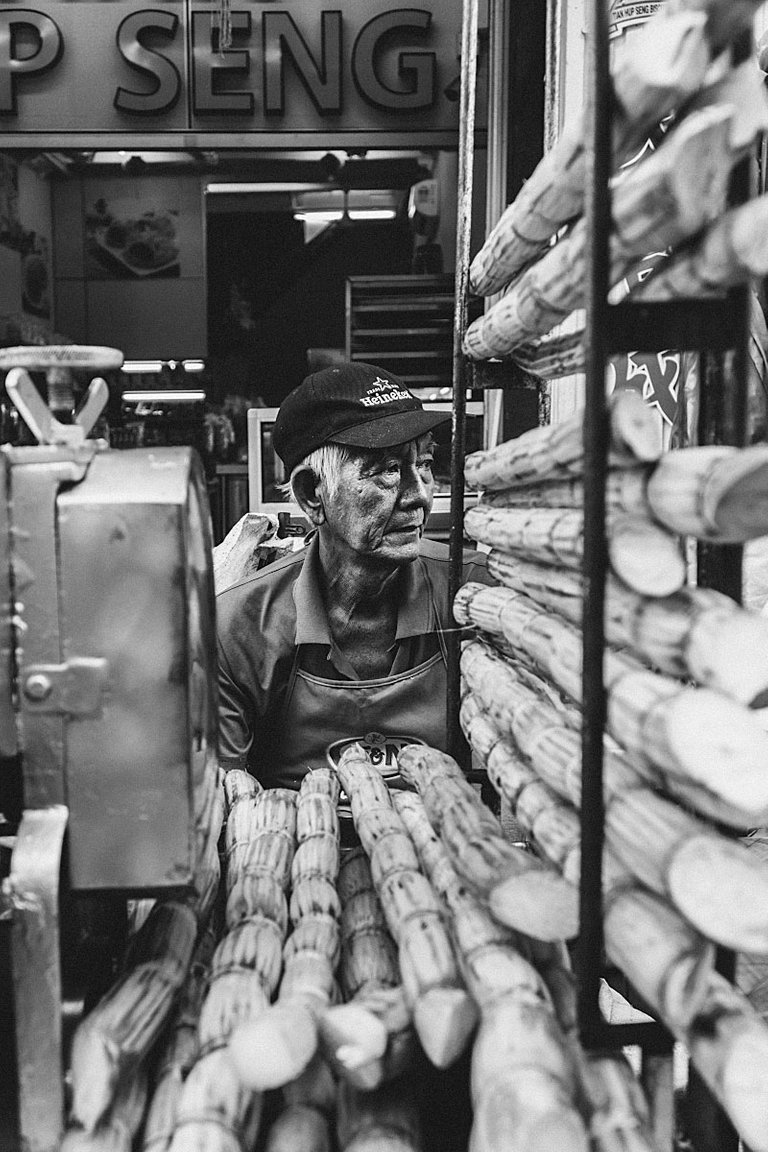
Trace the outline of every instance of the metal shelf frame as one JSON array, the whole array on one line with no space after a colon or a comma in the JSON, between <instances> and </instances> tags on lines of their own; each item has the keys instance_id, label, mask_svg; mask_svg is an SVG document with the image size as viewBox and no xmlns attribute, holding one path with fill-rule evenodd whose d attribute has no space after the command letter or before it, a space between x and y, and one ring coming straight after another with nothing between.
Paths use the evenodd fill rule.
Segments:
<instances>
[{"instance_id":1,"label":"metal shelf frame","mask_svg":"<svg viewBox=\"0 0 768 1152\"><path fill-rule=\"evenodd\" d=\"M648 1096L660 1150L671 1152L675 1140L672 1074L673 1037L660 1023L612 1025L605 1022L598 1008L599 983L604 967L602 904L602 859L604 840L603 749L606 720L606 694L603 675L605 585L607 566L605 499L608 447L608 415L605 383L606 363L611 355L633 351L688 350L699 352L700 400L699 443L745 444L748 289L734 289L724 299L676 301L662 304L608 303L612 97L609 64L608 10L604 0L587 0L586 107L587 176L585 214L588 228L585 293L585 322L584 511L583 685L580 931L575 953L579 1034L583 1044L590 1049L616 1049L632 1044L642 1051L641 1077ZM469 259L473 174L478 0L463 0L456 274L453 357L452 484L449 594L452 602L462 582L464 495L465 400L467 387L541 388L541 381L504 363L471 364L461 352L469 312ZM689 1110L696 1113L695 1152L738 1152L739 1140L734 1128L692 1068L688 1086ZM698 546L698 582L741 600L741 548ZM460 758L466 747L458 718L460 701L459 634L449 632L448 705L448 744ZM730 197L735 204L749 196L748 160L734 172ZM734 954L720 949L717 968L733 976ZM734 62L749 56L752 39L734 47Z\"/></svg>"}]
</instances>

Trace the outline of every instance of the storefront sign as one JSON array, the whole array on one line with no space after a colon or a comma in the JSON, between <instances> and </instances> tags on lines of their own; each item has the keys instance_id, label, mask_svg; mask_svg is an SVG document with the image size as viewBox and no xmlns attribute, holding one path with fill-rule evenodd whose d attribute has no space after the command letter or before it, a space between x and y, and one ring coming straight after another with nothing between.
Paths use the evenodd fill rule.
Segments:
<instances>
[{"instance_id":1,"label":"storefront sign","mask_svg":"<svg viewBox=\"0 0 768 1152\"><path fill-rule=\"evenodd\" d=\"M375 146L377 133L425 133L457 130L457 105L446 97L443 90L457 76L461 5L459 0L425 0L416 7L393 7L374 0L339 0L326 8L309 0L280 4L265 0L231 0L232 44L224 51L218 45L219 6L194 0L166 0L149 5L123 0L48 0L31 8L0 2L0 131L4 133L170 132L331 133L370 131Z\"/></svg>"}]
</instances>

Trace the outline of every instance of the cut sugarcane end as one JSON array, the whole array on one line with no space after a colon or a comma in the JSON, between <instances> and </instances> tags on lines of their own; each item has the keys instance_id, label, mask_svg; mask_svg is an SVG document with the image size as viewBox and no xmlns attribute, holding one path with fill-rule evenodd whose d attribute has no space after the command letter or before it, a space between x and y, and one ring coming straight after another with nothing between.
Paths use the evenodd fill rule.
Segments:
<instances>
[{"instance_id":1,"label":"cut sugarcane end","mask_svg":"<svg viewBox=\"0 0 768 1152\"><path fill-rule=\"evenodd\" d=\"M323 1044L346 1068L353 1068L383 1056L386 1050L388 1039L387 1029L383 1022L369 1010L361 1005L350 1002L335 1006L326 1012L320 1022L320 1031Z\"/></svg>"},{"instance_id":2,"label":"cut sugarcane end","mask_svg":"<svg viewBox=\"0 0 768 1152\"><path fill-rule=\"evenodd\" d=\"M431 1063L438 1068L447 1068L459 1057L466 1047L477 1023L477 1012L476 1005L465 989L456 987L434 987L420 995L414 1007L413 1017L414 1025L423 1049Z\"/></svg>"},{"instance_id":3,"label":"cut sugarcane end","mask_svg":"<svg viewBox=\"0 0 768 1152\"><path fill-rule=\"evenodd\" d=\"M489 894L489 908L495 919L501 923L536 939L547 941L558 941L574 938L578 931L578 889L552 870L542 868L509 877L495 886Z\"/></svg>"},{"instance_id":4,"label":"cut sugarcane end","mask_svg":"<svg viewBox=\"0 0 768 1152\"><path fill-rule=\"evenodd\" d=\"M698 688L681 691L673 700L667 699L651 710L644 726L646 754L663 769L672 770L722 796L724 800L752 814L750 825L759 826L766 822L768 815L768 735L756 718L744 707L711 690Z\"/></svg>"},{"instance_id":5,"label":"cut sugarcane end","mask_svg":"<svg viewBox=\"0 0 768 1152\"><path fill-rule=\"evenodd\" d=\"M711 939L728 948L745 952L768 953L768 864L739 842L707 835L691 838L677 848L667 874L667 885L670 897L680 912Z\"/></svg>"},{"instance_id":6,"label":"cut sugarcane end","mask_svg":"<svg viewBox=\"0 0 768 1152\"><path fill-rule=\"evenodd\" d=\"M752 1152L768 1152L768 1102L765 1091L765 1085L768 1080L768 1029L761 1019L756 1018L755 1027L746 1031L734 1041L723 1071L722 1090L724 1104L729 1116L742 1139Z\"/></svg>"},{"instance_id":7,"label":"cut sugarcane end","mask_svg":"<svg viewBox=\"0 0 768 1152\"><path fill-rule=\"evenodd\" d=\"M229 1044L232 1061L242 1082L254 1091L264 1091L280 1087L294 1080L308 1065L317 1048L318 1036L316 1024L310 1013L300 1005L282 1005L278 1003L273 1005L255 1019L237 1027L232 1034Z\"/></svg>"}]
</instances>

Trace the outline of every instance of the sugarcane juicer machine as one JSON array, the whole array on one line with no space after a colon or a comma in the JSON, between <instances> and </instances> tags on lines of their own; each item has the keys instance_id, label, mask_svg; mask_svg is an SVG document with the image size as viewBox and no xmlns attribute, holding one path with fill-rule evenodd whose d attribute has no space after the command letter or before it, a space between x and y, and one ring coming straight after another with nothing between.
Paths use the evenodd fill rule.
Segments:
<instances>
[{"instance_id":1,"label":"sugarcane juicer machine","mask_svg":"<svg viewBox=\"0 0 768 1152\"><path fill-rule=\"evenodd\" d=\"M10 924L10 951L18 1074L18 1105L21 1145L29 1152L51 1152L60 1144L65 1106L64 1063L67 1035L82 1008L82 990L69 991L63 945L72 906L180 890L193 886L196 836L215 772L216 726L214 604L209 508L202 464L191 447L109 450L107 441L87 437L109 397L106 382L92 373L120 367L123 354L113 349L61 345L0 350L8 395L36 439L36 446L0 446L0 766L4 783L0 808L12 807L15 785L19 810L5 843L12 853L0 896L0 913ZM78 411L74 411L74 371L86 372L90 383ZM32 373L46 374L48 404Z\"/></svg>"}]
</instances>

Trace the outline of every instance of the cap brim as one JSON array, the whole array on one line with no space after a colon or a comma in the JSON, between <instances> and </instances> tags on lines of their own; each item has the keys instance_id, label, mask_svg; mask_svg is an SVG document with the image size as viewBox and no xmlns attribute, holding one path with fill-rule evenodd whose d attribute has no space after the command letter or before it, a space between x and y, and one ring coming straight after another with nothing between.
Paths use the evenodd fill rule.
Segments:
<instances>
[{"instance_id":1,"label":"cap brim","mask_svg":"<svg viewBox=\"0 0 768 1152\"><path fill-rule=\"evenodd\" d=\"M328 439L333 442L355 447L370 448L381 448L394 447L420 437L429 431L451 419L450 413L421 410L413 410L385 416L335 433Z\"/></svg>"}]
</instances>

